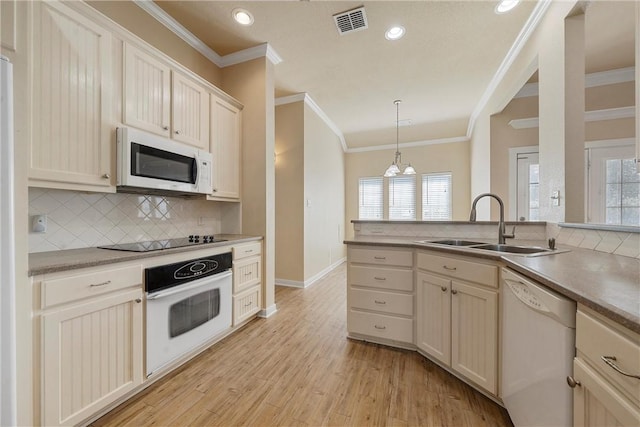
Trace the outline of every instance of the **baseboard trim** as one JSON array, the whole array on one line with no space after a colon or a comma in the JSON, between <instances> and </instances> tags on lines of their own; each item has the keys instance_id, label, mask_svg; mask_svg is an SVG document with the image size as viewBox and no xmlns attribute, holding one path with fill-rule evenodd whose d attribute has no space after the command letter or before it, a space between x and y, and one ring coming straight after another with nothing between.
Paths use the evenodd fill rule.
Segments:
<instances>
[{"instance_id":1,"label":"baseboard trim","mask_svg":"<svg viewBox=\"0 0 640 427\"><path fill-rule=\"evenodd\" d=\"M263 318L267 318L271 316L277 312L277 306L274 302L274 304L267 308L260 311L257 315L258 317Z\"/></svg>"},{"instance_id":2,"label":"baseboard trim","mask_svg":"<svg viewBox=\"0 0 640 427\"><path fill-rule=\"evenodd\" d=\"M324 277L347 260L345 256L334 263L322 270L318 273L310 278L304 281L296 281L292 280L275 278L275 285L280 286L300 288L305 288L309 287Z\"/></svg>"}]
</instances>

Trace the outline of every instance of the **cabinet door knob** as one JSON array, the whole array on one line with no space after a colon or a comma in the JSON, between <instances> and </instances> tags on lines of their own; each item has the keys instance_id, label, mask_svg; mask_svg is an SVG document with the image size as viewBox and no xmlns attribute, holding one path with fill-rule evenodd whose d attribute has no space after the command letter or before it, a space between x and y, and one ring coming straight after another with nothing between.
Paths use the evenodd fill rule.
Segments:
<instances>
[{"instance_id":1,"label":"cabinet door knob","mask_svg":"<svg viewBox=\"0 0 640 427\"><path fill-rule=\"evenodd\" d=\"M167 126L163 126L163 130L169 130L169 127Z\"/></svg>"},{"instance_id":2,"label":"cabinet door knob","mask_svg":"<svg viewBox=\"0 0 640 427\"><path fill-rule=\"evenodd\" d=\"M446 286L442 286L441 289L443 292L446 292L448 288Z\"/></svg>"},{"instance_id":3,"label":"cabinet door knob","mask_svg":"<svg viewBox=\"0 0 640 427\"><path fill-rule=\"evenodd\" d=\"M573 378L572 376L567 376L566 381L570 388L575 388L576 386L580 387L581 385L581 383Z\"/></svg>"},{"instance_id":4,"label":"cabinet door knob","mask_svg":"<svg viewBox=\"0 0 640 427\"><path fill-rule=\"evenodd\" d=\"M110 174L106 173L102 175L102 178L105 179L110 179Z\"/></svg>"},{"instance_id":5,"label":"cabinet door knob","mask_svg":"<svg viewBox=\"0 0 640 427\"><path fill-rule=\"evenodd\" d=\"M139 298L138 298L136 299L135 300L136 303L140 303L143 301Z\"/></svg>"},{"instance_id":6,"label":"cabinet door knob","mask_svg":"<svg viewBox=\"0 0 640 427\"><path fill-rule=\"evenodd\" d=\"M458 293L458 291L454 289L452 289L451 291L452 295L453 293L454 295Z\"/></svg>"},{"instance_id":7,"label":"cabinet door knob","mask_svg":"<svg viewBox=\"0 0 640 427\"><path fill-rule=\"evenodd\" d=\"M180 130L176 130L175 133L176 135L180 135L181 131L180 133Z\"/></svg>"}]
</instances>

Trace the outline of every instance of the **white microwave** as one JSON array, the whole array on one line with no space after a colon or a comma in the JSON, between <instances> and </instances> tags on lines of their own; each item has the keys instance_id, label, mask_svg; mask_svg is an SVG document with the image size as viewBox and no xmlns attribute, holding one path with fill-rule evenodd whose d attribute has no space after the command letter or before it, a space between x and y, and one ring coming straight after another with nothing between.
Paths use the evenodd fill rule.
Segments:
<instances>
[{"instance_id":1,"label":"white microwave","mask_svg":"<svg viewBox=\"0 0 640 427\"><path fill-rule=\"evenodd\" d=\"M173 141L169 139L133 128L120 127L116 129L117 141L117 183L118 191L127 192L137 192L153 194L171 193L183 195L194 194L212 194L212 157L211 153Z\"/></svg>"}]
</instances>

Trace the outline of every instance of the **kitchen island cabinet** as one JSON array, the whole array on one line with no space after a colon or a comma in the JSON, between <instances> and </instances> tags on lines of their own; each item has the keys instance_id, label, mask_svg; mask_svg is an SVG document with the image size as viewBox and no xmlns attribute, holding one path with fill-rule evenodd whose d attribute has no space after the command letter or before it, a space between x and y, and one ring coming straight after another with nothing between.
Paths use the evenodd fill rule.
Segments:
<instances>
[{"instance_id":1,"label":"kitchen island cabinet","mask_svg":"<svg viewBox=\"0 0 640 427\"><path fill-rule=\"evenodd\" d=\"M41 353L42 411L41 415L42 425L52 426L77 424L136 388L143 382L143 355L142 274L141 265L136 265L107 269L85 269L72 274L66 273L52 274L34 278L34 284L39 291L42 310L38 312L41 325Z\"/></svg>"},{"instance_id":2,"label":"kitchen island cabinet","mask_svg":"<svg viewBox=\"0 0 640 427\"><path fill-rule=\"evenodd\" d=\"M409 250L400 250L392 248L356 248L348 247L348 257L347 284L348 288L347 301L348 310L347 317L347 326L349 337L406 348L414 348L414 319L413 253Z\"/></svg>"},{"instance_id":3,"label":"kitchen island cabinet","mask_svg":"<svg viewBox=\"0 0 640 427\"><path fill-rule=\"evenodd\" d=\"M574 407L574 426L594 426L612 425L629 427L640 425L640 361L640 335L612 323L585 307L579 305L576 320L576 353L573 376L567 379L569 386L573 387Z\"/></svg>"},{"instance_id":4,"label":"kitchen island cabinet","mask_svg":"<svg viewBox=\"0 0 640 427\"><path fill-rule=\"evenodd\" d=\"M417 338L416 342L418 349L448 368L470 380L493 395L497 395L498 357L498 296L497 265L473 261L466 258L435 255L428 252L417 252Z\"/></svg>"}]
</instances>

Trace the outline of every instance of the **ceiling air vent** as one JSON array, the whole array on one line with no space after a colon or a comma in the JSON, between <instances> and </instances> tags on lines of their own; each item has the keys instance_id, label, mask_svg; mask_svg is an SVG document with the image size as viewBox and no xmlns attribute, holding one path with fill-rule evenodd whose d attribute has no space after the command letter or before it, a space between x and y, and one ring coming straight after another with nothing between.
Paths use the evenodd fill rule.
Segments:
<instances>
[{"instance_id":1,"label":"ceiling air vent","mask_svg":"<svg viewBox=\"0 0 640 427\"><path fill-rule=\"evenodd\" d=\"M343 12L333 15L339 33L342 35L353 32L363 30L368 28L367 18L364 7L361 7Z\"/></svg>"}]
</instances>

